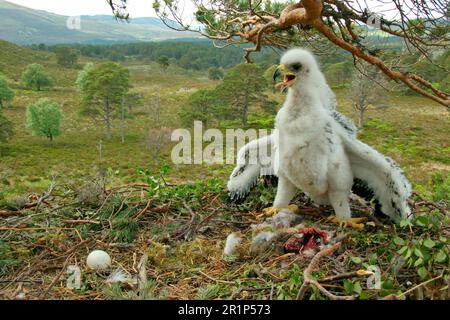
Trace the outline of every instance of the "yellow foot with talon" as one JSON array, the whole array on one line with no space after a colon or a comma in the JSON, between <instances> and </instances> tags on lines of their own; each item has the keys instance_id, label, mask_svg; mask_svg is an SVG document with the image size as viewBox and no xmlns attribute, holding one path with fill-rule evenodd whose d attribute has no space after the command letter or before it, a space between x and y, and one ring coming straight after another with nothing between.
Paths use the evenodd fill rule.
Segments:
<instances>
[{"instance_id":1,"label":"yellow foot with talon","mask_svg":"<svg viewBox=\"0 0 450 320\"><path fill-rule=\"evenodd\" d=\"M299 214L300 212L300 210L298 206L294 204L290 204L292 205L288 205L287 208L283 208L271 207L266 208L262 210L263 214L267 216L271 216L276 214L283 210L283 209L287 209L293 212L294 213Z\"/></svg>"},{"instance_id":2,"label":"yellow foot with talon","mask_svg":"<svg viewBox=\"0 0 450 320\"><path fill-rule=\"evenodd\" d=\"M335 216L327 217L327 221L338 224L340 227L344 228L349 227L360 230L364 229L364 222L368 219L364 217L356 218L344 219L340 219Z\"/></svg>"}]
</instances>

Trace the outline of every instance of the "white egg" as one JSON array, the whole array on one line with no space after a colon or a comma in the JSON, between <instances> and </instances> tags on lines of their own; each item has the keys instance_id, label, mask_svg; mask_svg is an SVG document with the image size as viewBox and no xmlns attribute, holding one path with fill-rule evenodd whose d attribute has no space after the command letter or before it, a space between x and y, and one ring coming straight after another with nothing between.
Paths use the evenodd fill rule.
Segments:
<instances>
[{"instance_id":1,"label":"white egg","mask_svg":"<svg viewBox=\"0 0 450 320\"><path fill-rule=\"evenodd\" d=\"M93 250L88 256L86 262L88 267L94 270L104 270L108 268L111 264L111 259L109 255L105 251L99 250Z\"/></svg>"}]
</instances>

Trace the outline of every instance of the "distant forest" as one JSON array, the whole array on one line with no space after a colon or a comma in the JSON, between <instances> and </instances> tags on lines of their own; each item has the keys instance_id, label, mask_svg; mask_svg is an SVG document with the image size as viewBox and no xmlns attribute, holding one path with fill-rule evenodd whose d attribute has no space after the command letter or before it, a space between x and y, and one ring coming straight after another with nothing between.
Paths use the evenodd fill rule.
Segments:
<instances>
[{"instance_id":1,"label":"distant forest","mask_svg":"<svg viewBox=\"0 0 450 320\"><path fill-rule=\"evenodd\" d=\"M114 61L124 61L129 58L156 61L162 56L167 56L170 60L171 64L187 69L198 70L206 70L211 67L227 69L240 63L243 62L243 49L232 46L220 49L214 47L209 40L176 41L151 42L146 42L105 45L82 44L60 45L47 46L43 44L30 46L31 48L40 50L55 51L61 47L69 46L77 50L80 55L100 59L106 59ZM268 66L277 62L280 56L271 48L264 50L255 56L255 62L265 64Z\"/></svg>"},{"instance_id":2,"label":"distant forest","mask_svg":"<svg viewBox=\"0 0 450 320\"><path fill-rule=\"evenodd\" d=\"M244 62L243 55L243 47L228 46L220 49L216 48L210 40L189 39L171 40L157 42L147 42L104 44L65 44L48 46L43 44L29 46L34 49L55 52L66 50L63 54L67 59L71 52L76 56L80 55L99 59L110 60L118 62L133 59L144 61L154 61L159 63L164 60L166 65L174 65L186 69L204 71L213 68L221 69L225 71L240 63ZM410 53L402 48L399 43L388 38L381 40L372 36L371 40L381 46L386 46L390 48L385 53L387 61L395 62L401 60L408 64L412 71L428 78L438 87L443 89L450 88L450 76L443 66L448 66L450 61L450 50L443 51L434 58L434 63L422 58L419 53ZM318 56L319 62L331 86L335 88L351 86L352 76L355 70L355 61L349 53L341 49L324 51ZM253 55L253 59L262 69L266 69L273 65L278 63L281 51L268 47ZM398 90L410 94L414 94L410 89L401 86Z\"/></svg>"},{"instance_id":3,"label":"distant forest","mask_svg":"<svg viewBox=\"0 0 450 320\"><path fill-rule=\"evenodd\" d=\"M52 45L38 44L30 45L29 48L45 51L57 52L63 48L73 48L77 55L119 62L130 59L154 61L157 62L163 57L167 57L170 65L175 65L185 69L205 71L211 68L218 68L226 70L236 65L244 62L244 54L243 47L230 46L218 49L210 40L189 39L154 42L120 43L110 44L66 44ZM278 63L282 50L266 47L252 56L253 61L263 68L267 68ZM353 60L350 54L345 51L337 49L324 56L319 58L321 65L325 71L329 65L346 62L350 64Z\"/></svg>"}]
</instances>

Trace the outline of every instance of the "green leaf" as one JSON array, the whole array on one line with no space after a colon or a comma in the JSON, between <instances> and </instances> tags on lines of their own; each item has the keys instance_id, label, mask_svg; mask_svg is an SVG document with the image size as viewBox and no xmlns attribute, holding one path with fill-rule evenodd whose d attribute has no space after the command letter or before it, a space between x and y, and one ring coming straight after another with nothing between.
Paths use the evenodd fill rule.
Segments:
<instances>
[{"instance_id":1,"label":"green leaf","mask_svg":"<svg viewBox=\"0 0 450 320\"><path fill-rule=\"evenodd\" d=\"M356 282L354 285L353 291L359 295L361 294L362 290L362 288L360 282Z\"/></svg>"},{"instance_id":2,"label":"green leaf","mask_svg":"<svg viewBox=\"0 0 450 320\"><path fill-rule=\"evenodd\" d=\"M359 299L362 300L369 300L370 298L370 294L367 292L361 292L359 296Z\"/></svg>"},{"instance_id":3,"label":"green leaf","mask_svg":"<svg viewBox=\"0 0 450 320\"><path fill-rule=\"evenodd\" d=\"M431 259L431 255L429 250L425 248L422 248L421 251L423 255L423 260L425 261L429 261Z\"/></svg>"},{"instance_id":4,"label":"green leaf","mask_svg":"<svg viewBox=\"0 0 450 320\"><path fill-rule=\"evenodd\" d=\"M414 253L417 257L421 258L425 258L424 257L421 251L417 248L414 249Z\"/></svg>"},{"instance_id":5,"label":"green leaf","mask_svg":"<svg viewBox=\"0 0 450 320\"><path fill-rule=\"evenodd\" d=\"M369 264L376 264L378 260L377 261L378 257L376 253L373 253L368 255ZM407 247L406 248L407 250Z\"/></svg>"},{"instance_id":6,"label":"green leaf","mask_svg":"<svg viewBox=\"0 0 450 320\"><path fill-rule=\"evenodd\" d=\"M414 266L414 267L418 267L418 266L423 264L423 260L424 259L420 258L419 259L415 261Z\"/></svg>"},{"instance_id":7,"label":"green leaf","mask_svg":"<svg viewBox=\"0 0 450 320\"><path fill-rule=\"evenodd\" d=\"M440 250L437 254L435 258L436 262L441 263L445 262L446 258L447 258L447 254L442 250Z\"/></svg>"},{"instance_id":8,"label":"green leaf","mask_svg":"<svg viewBox=\"0 0 450 320\"><path fill-rule=\"evenodd\" d=\"M430 249L434 247L435 246L435 242L434 241L430 239L426 239L423 243L425 247L430 248Z\"/></svg>"},{"instance_id":9,"label":"green leaf","mask_svg":"<svg viewBox=\"0 0 450 320\"><path fill-rule=\"evenodd\" d=\"M406 253L405 256L406 260L407 259L411 256L412 252L412 250L408 248Z\"/></svg>"},{"instance_id":10,"label":"green leaf","mask_svg":"<svg viewBox=\"0 0 450 320\"><path fill-rule=\"evenodd\" d=\"M429 223L429 217L425 216L421 216L417 218L415 222L416 222L416 225L421 226L427 226Z\"/></svg>"},{"instance_id":11,"label":"green leaf","mask_svg":"<svg viewBox=\"0 0 450 320\"><path fill-rule=\"evenodd\" d=\"M408 246L403 246L402 248L398 250L398 253L402 255L408 250Z\"/></svg>"},{"instance_id":12,"label":"green leaf","mask_svg":"<svg viewBox=\"0 0 450 320\"><path fill-rule=\"evenodd\" d=\"M354 291L354 285L352 281L348 280L344 280L344 283L343 283L345 291L348 294L352 294Z\"/></svg>"},{"instance_id":13,"label":"green leaf","mask_svg":"<svg viewBox=\"0 0 450 320\"><path fill-rule=\"evenodd\" d=\"M161 166L160 170L160 174L164 175L168 173L170 170L171 169L169 165L164 165L162 166Z\"/></svg>"},{"instance_id":14,"label":"green leaf","mask_svg":"<svg viewBox=\"0 0 450 320\"><path fill-rule=\"evenodd\" d=\"M404 228L405 227L411 225L411 222L409 220L405 219L404 219L400 221L400 227Z\"/></svg>"},{"instance_id":15,"label":"green leaf","mask_svg":"<svg viewBox=\"0 0 450 320\"><path fill-rule=\"evenodd\" d=\"M391 279L387 279L383 281L382 282L381 287L386 290L393 289L393 283Z\"/></svg>"},{"instance_id":16,"label":"green leaf","mask_svg":"<svg viewBox=\"0 0 450 320\"><path fill-rule=\"evenodd\" d=\"M402 238L398 237L395 237L393 240L395 244L403 246L405 243L405 242Z\"/></svg>"},{"instance_id":17,"label":"green leaf","mask_svg":"<svg viewBox=\"0 0 450 320\"><path fill-rule=\"evenodd\" d=\"M351 258L350 256L350 260L354 263L357 264L360 264L362 261L363 260L359 257L353 256Z\"/></svg>"},{"instance_id":18,"label":"green leaf","mask_svg":"<svg viewBox=\"0 0 450 320\"><path fill-rule=\"evenodd\" d=\"M417 272L420 277L422 280L428 277L428 273L425 267L422 267L418 269Z\"/></svg>"}]
</instances>

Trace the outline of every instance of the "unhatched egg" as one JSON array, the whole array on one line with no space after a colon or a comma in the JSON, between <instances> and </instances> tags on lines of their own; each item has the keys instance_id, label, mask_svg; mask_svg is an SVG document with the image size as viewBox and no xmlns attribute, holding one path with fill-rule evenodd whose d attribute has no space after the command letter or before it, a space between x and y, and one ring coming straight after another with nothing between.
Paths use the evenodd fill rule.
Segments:
<instances>
[{"instance_id":1,"label":"unhatched egg","mask_svg":"<svg viewBox=\"0 0 450 320\"><path fill-rule=\"evenodd\" d=\"M111 259L109 255L105 251L99 250L93 250L88 256L86 262L88 267L94 270L104 270L108 268L111 264Z\"/></svg>"}]
</instances>

